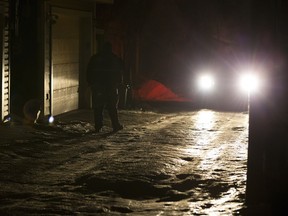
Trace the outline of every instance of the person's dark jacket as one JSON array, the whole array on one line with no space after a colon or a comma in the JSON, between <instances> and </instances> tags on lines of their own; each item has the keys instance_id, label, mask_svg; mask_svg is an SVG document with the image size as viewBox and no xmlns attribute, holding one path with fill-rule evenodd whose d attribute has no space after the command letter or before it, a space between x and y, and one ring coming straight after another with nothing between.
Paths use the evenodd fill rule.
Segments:
<instances>
[{"instance_id":1,"label":"person's dark jacket","mask_svg":"<svg viewBox=\"0 0 288 216\"><path fill-rule=\"evenodd\" d=\"M105 47L104 45L103 51L91 57L91 58L88 64L87 73L87 81L92 87L92 89L99 91L110 91L118 88L122 81L122 76L123 64L121 59L116 55L112 52L112 49L110 45L106 45Z\"/></svg>"}]
</instances>

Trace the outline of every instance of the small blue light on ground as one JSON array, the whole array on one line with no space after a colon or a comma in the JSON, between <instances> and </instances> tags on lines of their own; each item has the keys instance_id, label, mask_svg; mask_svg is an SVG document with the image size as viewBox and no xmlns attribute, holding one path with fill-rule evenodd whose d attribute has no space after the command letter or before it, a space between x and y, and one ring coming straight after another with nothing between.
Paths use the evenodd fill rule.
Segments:
<instances>
[{"instance_id":1,"label":"small blue light on ground","mask_svg":"<svg viewBox=\"0 0 288 216\"><path fill-rule=\"evenodd\" d=\"M53 123L54 121L54 117L52 116L50 116L48 120L49 123Z\"/></svg>"}]
</instances>

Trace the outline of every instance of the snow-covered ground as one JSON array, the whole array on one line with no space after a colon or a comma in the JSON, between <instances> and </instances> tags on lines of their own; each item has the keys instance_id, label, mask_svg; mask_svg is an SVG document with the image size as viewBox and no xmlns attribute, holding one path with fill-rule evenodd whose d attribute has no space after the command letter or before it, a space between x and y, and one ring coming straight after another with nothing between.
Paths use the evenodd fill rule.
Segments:
<instances>
[{"instance_id":1,"label":"snow-covered ground","mask_svg":"<svg viewBox=\"0 0 288 216\"><path fill-rule=\"evenodd\" d=\"M151 112L120 110L119 117L126 128L116 133L110 133L109 120L106 119L104 131L99 134L93 133L92 115L91 111L80 112L75 115L59 117L54 125L50 126L42 125L34 126L22 140L18 133L13 139L6 138L1 140L0 147L0 215L150 215L237 215L239 211L244 205L247 157L248 133L248 114L241 112L223 112L208 110L203 110L179 112Z\"/></svg>"}]
</instances>

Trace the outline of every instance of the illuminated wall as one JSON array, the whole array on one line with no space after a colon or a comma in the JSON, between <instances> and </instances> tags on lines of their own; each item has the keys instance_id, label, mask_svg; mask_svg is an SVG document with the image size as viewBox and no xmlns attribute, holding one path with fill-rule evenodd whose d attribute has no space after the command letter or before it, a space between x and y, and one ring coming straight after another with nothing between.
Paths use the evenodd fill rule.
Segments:
<instances>
[{"instance_id":1,"label":"illuminated wall","mask_svg":"<svg viewBox=\"0 0 288 216\"><path fill-rule=\"evenodd\" d=\"M9 44L8 23L8 9L9 5L8 0L0 0L0 42L1 52L0 56L1 60L1 67L0 78L1 88L0 103L1 121L2 121L9 115L10 109L10 100L9 96L10 92L10 79L9 50Z\"/></svg>"}]
</instances>

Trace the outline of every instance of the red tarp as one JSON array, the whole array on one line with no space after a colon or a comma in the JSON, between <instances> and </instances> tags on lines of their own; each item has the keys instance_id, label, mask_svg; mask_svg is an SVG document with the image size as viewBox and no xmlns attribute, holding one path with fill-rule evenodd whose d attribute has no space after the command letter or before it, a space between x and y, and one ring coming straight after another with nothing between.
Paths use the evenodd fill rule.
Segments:
<instances>
[{"instance_id":1,"label":"red tarp","mask_svg":"<svg viewBox=\"0 0 288 216\"><path fill-rule=\"evenodd\" d=\"M159 82L154 80L150 80L146 82L140 87L141 88L135 90L134 93L135 100L136 99L144 101L176 101L180 102L189 101L189 100L178 96L165 86Z\"/></svg>"}]
</instances>

